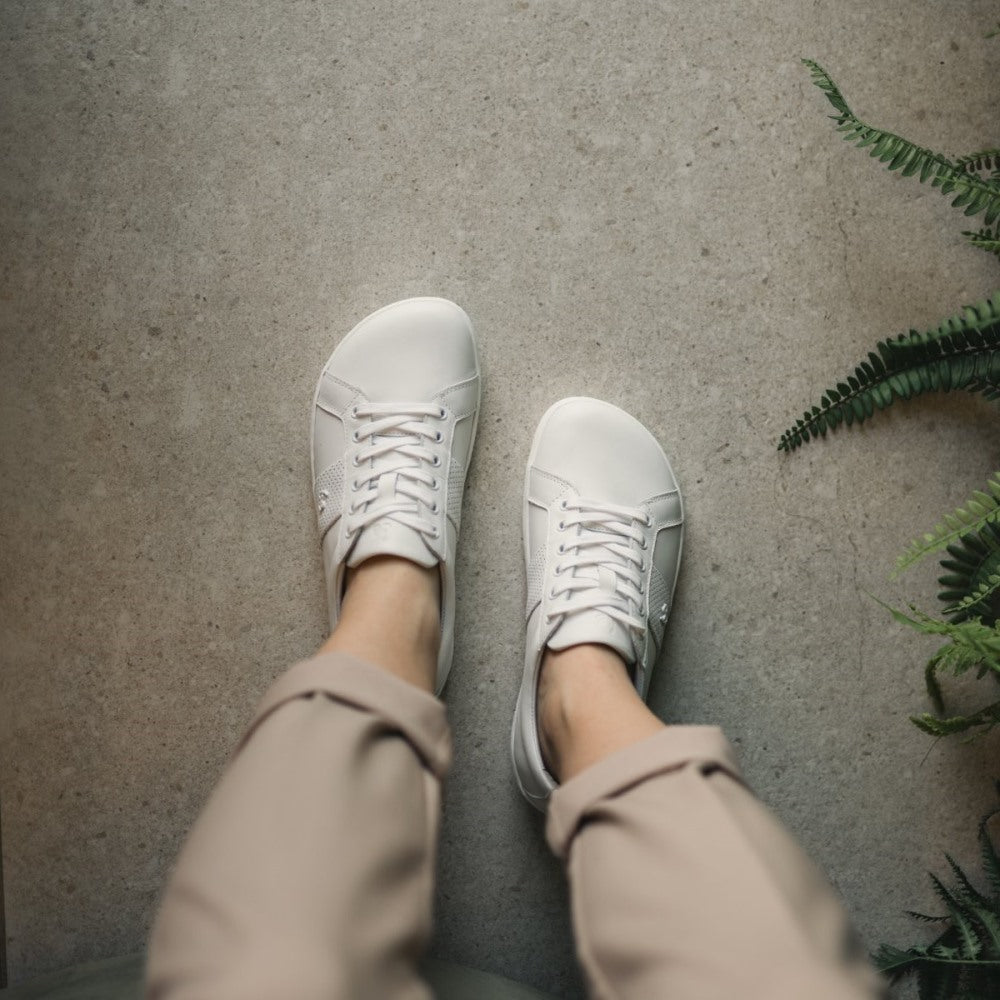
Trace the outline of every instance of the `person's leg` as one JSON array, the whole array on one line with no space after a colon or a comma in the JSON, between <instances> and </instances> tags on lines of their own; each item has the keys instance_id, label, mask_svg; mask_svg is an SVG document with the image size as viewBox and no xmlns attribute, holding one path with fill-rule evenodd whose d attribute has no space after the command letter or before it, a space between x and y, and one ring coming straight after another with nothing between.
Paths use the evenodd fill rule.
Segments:
<instances>
[{"instance_id":1,"label":"person's leg","mask_svg":"<svg viewBox=\"0 0 1000 1000\"><path fill-rule=\"evenodd\" d=\"M337 629L315 659L293 667L266 696L256 720L190 834L167 889L150 943L146 997L174 1000L252 1000L258 998L425 998L430 995L417 976L417 964L429 936L441 781L451 748L442 704L430 695L437 664L437 579L405 560L378 558L362 564L350 579Z\"/></svg>"},{"instance_id":2,"label":"person's leg","mask_svg":"<svg viewBox=\"0 0 1000 1000\"><path fill-rule=\"evenodd\" d=\"M679 486L664 452L648 430L623 410L598 400L574 397L554 404L539 422L527 463L523 524L528 587L525 666L512 729L512 759L519 788L530 803L547 812L549 845L567 863L578 949L592 995L597 998L707 1000L857 1000L878 995L879 981L857 950L843 909L823 879L783 828L744 787L730 746L716 727L664 726L643 703L670 613L682 548L683 512Z\"/></svg>"},{"instance_id":3,"label":"person's leg","mask_svg":"<svg viewBox=\"0 0 1000 1000\"><path fill-rule=\"evenodd\" d=\"M389 305L363 320L342 340L322 371L314 398L312 446L313 492L325 567L332 635L316 657L294 667L273 685L181 853L155 925L150 948L146 996L152 1000L249 1000L280 997L295 1000L426 1000L416 967L429 935L441 781L450 760L450 738L442 704L432 695L442 689L452 663L455 599L455 563L463 488L474 442L480 392L476 346L469 319L457 305L438 298L418 298Z\"/></svg>"},{"instance_id":4,"label":"person's leg","mask_svg":"<svg viewBox=\"0 0 1000 1000\"><path fill-rule=\"evenodd\" d=\"M551 797L546 830L551 847L565 862L572 892L572 912L578 953L593 998L669 997L676 1000L858 1000L880 996L885 988L857 944L844 911L829 885L778 821L743 785L730 745L715 727L666 726L642 703L618 654L603 645L581 645L545 655L539 681L539 735L548 768L561 783Z\"/></svg>"}]
</instances>

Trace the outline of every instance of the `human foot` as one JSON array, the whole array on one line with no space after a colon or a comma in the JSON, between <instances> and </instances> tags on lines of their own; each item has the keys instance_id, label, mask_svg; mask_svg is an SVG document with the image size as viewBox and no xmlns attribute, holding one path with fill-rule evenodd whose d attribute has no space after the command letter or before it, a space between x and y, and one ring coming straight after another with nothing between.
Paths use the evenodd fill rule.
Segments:
<instances>
[{"instance_id":1,"label":"human foot","mask_svg":"<svg viewBox=\"0 0 1000 1000\"><path fill-rule=\"evenodd\" d=\"M645 698L669 613L681 555L683 511L680 493L670 465L655 439L637 420L613 405L588 398L569 398L553 405L538 425L527 466L523 518L523 531L528 581L527 624L525 667L512 730L512 755L519 788L531 803L543 810L558 780L545 765L539 741L539 676L546 651L559 652L583 645L600 646L619 656L640 702Z\"/></svg>"},{"instance_id":2,"label":"human foot","mask_svg":"<svg viewBox=\"0 0 1000 1000\"><path fill-rule=\"evenodd\" d=\"M440 594L439 645L432 690L441 692L452 662L455 606L455 561L463 488L475 437L480 395L479 366L471 321L457 305L441 298L415 298L385 306L356 325L335 350L321 373L314 400L311 449L314 494L321 535L331 629L336 627L344 610L346 574L377 556L396 557L428 570L437 568Z\"/></svg>"}]
</instances>

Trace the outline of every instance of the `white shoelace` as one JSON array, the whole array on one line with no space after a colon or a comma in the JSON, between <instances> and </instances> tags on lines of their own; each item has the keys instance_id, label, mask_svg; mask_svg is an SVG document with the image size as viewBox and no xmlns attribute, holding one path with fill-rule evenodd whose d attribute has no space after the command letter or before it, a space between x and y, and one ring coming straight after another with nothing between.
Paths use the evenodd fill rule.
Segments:
<instances>
[{"instance_id":1,"label":"white shoelace","mask_svg":"<svg viewBox=\"0 0 1000 1000\"><path fill-rule=\"evenodd\" d=\"M548 620L589 610L601 611L639 636L647 628L643 615L644 591L643 577L646 567L645 551L649 547L641 527L650 528L652 523L646 512L640 509L577 498L560 503L561 517L557 528L568 537L557 549L560 559L554 568L554 575L560 579L552 588L550 597L554 599L565 593L568 597L547 615ZM578 534L570 534L572 528L579 528Z\"/></svg>"},{"instance_id":2,"label":"white shoelace","mask_svg":"<svg viewBox=\"0 0 1000 1000\"><path fill-rule=\"evenodd\" d=\"M379 519L387 518L434 539L438 538L438 529L427 514L438 514L440 484L436 471L442 464L440 446L444 438L438 423L446 417L446 411L439 406L423 404L365 404L352 409L353 418L370 418L370 422L362 425L352 436L354 445L369 443L357 451L353 458L354 478L349 485L355 495L348 509L347 534L353 535Z\"/></svg>"}]
</instances>

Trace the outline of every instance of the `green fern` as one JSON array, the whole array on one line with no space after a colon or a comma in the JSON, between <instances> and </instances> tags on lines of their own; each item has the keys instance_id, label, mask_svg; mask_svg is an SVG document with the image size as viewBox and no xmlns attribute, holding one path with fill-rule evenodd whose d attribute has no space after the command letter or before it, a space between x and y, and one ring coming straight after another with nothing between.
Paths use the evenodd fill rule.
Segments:
<instances>
[{"instance_id":1,"label":"green fern","mask_svg":"<svg viewBox=\"0 0 1000 1000\"><path fill-rule=\"evenodd\" d=\"M969 715L943 718L925 712L909 718L922 731L931 736L938 738L970 733L972 738L984 735L1000 723L1000 702L996 702Z\"/></svg>"},{"instance_id":2,"label":"green fern","mask_svg":"<svg viewBox=\"0 0 1000 1000\"><path fill-rule=\"evenodd\" d=\"M919 146L899 136L867 125L855 116L832 79L818 63L804 58L803 63L809 68L814 84L822 91L838 113L832 117L845 140L868 150L871 156L877 158L891 170L899 170L902 176L918 175L921 183L928 181L946 195L954 194L952 206L963 210L966 217L984 213L986 226L1000 218L1000 188L979 177L976 173L940 154ZM964 162L971 162L985 154L974 154Z\"/></svg>"},{"instance_id":3,"label":"green fern","mask_svg":"<svg viewBox=\"0 0 1000 1000\"><path fill-rule=\"evenodd\" d=\"M972 591L956 604L946 609L949 614L966 612L984 604L1000 591L1000 573L994 573L988 575L979 585L976 589Z\"/></svg>"},{"instance_id":4,"label":"green fern","mask_svg":"<svg viewBox=\"0 0 1000 1000\"><path fill-rule=\"evenodd\" d=\"M974 246L992 254L1000 256L1000 225L994 228L984 227L977 231L963 231L962 235Z\"/></svg>"},{"instance_id":5,"label":"green fern","mask_svg":"<svg viewBox=\"0 0 1000 1000\"><path fill-rule=\"evenodd\" d=\"M1000 149L991 148L956 158L955 164L958 169L968 172L975 172L982 173L991 171L1000 170Z\"/></svg>"},{"instance_id":6,"label":"green fern","mask_svg":"<svg viewBox=\"0 0 1000 1000\"><path fill-rule=\"evenodd\" d=\"M937 581L945 588L937 597L946 605L944 613L953 621L960 621L974 616L987 625L995 625L1000 615L992 597L1000 588L1000 527L994 522L988 522L980 531L967 534L958 542L946 547L950 558L941 560L941 566L948 572Z\"/></svg>"},{"instance_id":7,"label":"green fern","mask_svg":"<svg viewBox=\"0 0 1000 1000\"><path fill-rule=\"evenodd\" d=\"M977 618L972 618L959 622L950 622L935 618L910 605L911 616L879 601L897 621L910 627L924 634L945 636L957 645L978 653L983 665L1000 675L1000 627L985 625Z\"/></svg>"},{"instance_id":8,"label":"green fern","mask_svg":"<svg viewBox=\"0 0 1000 1000\"><path fill-rule=\"evenodd\" d=\"M988 824L994 813L981 820L978 836L988 887L985 891L977 889L951 856L945 855L956 884L950 887L931 874L932 885L945 910L944 916L911 915L924 922L943 923L946 927L931 944L901 949L884 943L873 958L877 967L895 983L909 974L916 974L920 999L937 998L941 1000L982 1000L1000 995L1000 857L989 833Z\"/></svg>"},{"instance_id":9,"label":"green fern","mask_svg":"<svg viewBox=\"0 0 1000 1000\"><path fill-rule=\"evenodd\" d=\"M990 300L964 309L936 329L922 333L915 330L883 341L842 381L826 391L819 402L782 434L778 448L787 452L840 426L863 422L898 399L907 399L926 392L959 389L981 393L991 400L1000 399L1000 291ZM952 160L894 134L874 128L857 118L826 71L814 61L804 59L815 85L822 90L838 114L831 116L843 137L904 176L915 176L953 197L952 206L962 209L966 216L985 215L983 228L962 234L975 246L1000 257L1000 148L989 148Z\"/></svg>"},{"instance_id":10,"label":"green fern","mask_svg":"<svg viewBox=\"0 0 1000 1000\"><path fill-rule=\"evenodd\" d=\"M976 491L960 508L944 517L931 531L912 541L897 561L891 578L896 578L900 573L930 553L940 551L955 543L968 533L981 530L988 523L1000 523L1000 470L987 483L984 491Z\"/></svg>"},{"instance_id":11,"label":"green fern","mask_svg":"<svg viewBox=\"0 0 1000 1000\"><path fill-rule=\"evenodd\" d=\"M855 368L854 373L825 392L820 401L782 434L778 448L787 452L844 424L861 423L892 404L896 398L908 399L926 392L960 390L983 393L990 400L1000 399L1000 295L1000 291L990 300L965 309L933 330L922 333L914 330L877 344L877 353L873 352Z\"/></svg>"},{"instance_id":12,"label":"green fern","mask_svg":"<svg viewBox=\"0 0 1000 1000\"><path fill-rule=\"evenodd\" d=\"M957 677L974 669L980 679L990 675L1000 682L1000 623L986 624L976 617L954 622L936 619L910 605L911 616L878 601L897 621L925 634L943 636L951 641L939 649L925 667L926 688L939 715L924 713L911 717L911 721L924 732L939 737L968 732L974 737L984 735L1000 722L1000 702L989 704L966 716L946 716L944 700L939 679L941 672Z\"/></svg>"}]
</instances>

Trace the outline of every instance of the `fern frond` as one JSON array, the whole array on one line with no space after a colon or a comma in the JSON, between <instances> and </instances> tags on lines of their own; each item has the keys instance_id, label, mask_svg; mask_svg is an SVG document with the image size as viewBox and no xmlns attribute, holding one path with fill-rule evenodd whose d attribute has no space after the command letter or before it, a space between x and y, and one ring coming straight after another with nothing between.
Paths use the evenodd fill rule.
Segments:
<instances>
[{"instance_id":1,"label":"fern frond","mask_svg":"<svg viewBox=\"0 0 1000 1000\"><path fill-rule=\"evenodd\" d=\"M991 901L974 887L963 870L955 861L951 855L946 853L945 858L956 880L956 886L953 891L956 898L969 907L970 912L975 919L979 920L980 916L977 911L978 906L989 906ZM996 943L1000 949L1000 939Z\"/></svg>"},{"instance_id":2,"label":"fern frond","mask_svg":"<svg viewBox=\"0 0 1000 1000\"><path fill-rule=\"evenodd\" d=\"M968 172L982 172L1000 169L1000 149L990 148L981 151L956 158L955 164L958 169Z\"/></svg>"},{"instance_id":3,"label":"fern frond","mask_svg":"<svg viewBox=\"0 0 1000 1000\"><path fill-rule=\"evenodd\" d=\"M869 126L855 116L832 79L818 63L804 59L804 63L810 71L813 83L821 90L838 113L833 118L844 139L862 148L868 148L871 156L877 158L891 170L900 170L902 176L918 175L921 183L928 181L946 195L955 195L951 203L953 207L962 209L967 217L983 213L987 226L1000 217L1000 190L940 154L919 146L897 135Z\"/></svg>"},{"instance_id":4,"label":"fern frond","mask_svg":"<svg viewBox=\"0 0 1000 1000\"><path fill-rule=\"evenodd\" d=\"M988 826L989 822L997 813L995 812L983 818L980 824L978 833L983 869L993 894L1000 899L1000 858L990 836Z\"/></svg>"},{"instance_id":5,"label":"fern frond","mask_svg":"<svg viewBox=\"0 0 1000 1000\"><path fill-rule=\"evenodd\" d=\"M912 617L880 601L876 601L890 613L897 622L907 625L924 634L946 636L956 644L975 651L989 669L1000 674L1000 627L987 627L974 618L958 622L948 622L936 619L911 605Z\"/></svg>"},{"instance_id":6,"label":"fern frond","mask_svg":"<svg viewBox=\"0 0 1000 1000\"><path fill-rule=\"evenodd\" d=\"M929 532L911 542L905 551L897 560L891 578L895 579L904 570L929 554L942 550L961 539L963 535L978 531L990 522L1000 523L1000 470L986 483L985 490L975 491L962 507L947 515Z\"/></svg>"},{"instance_id":7,"label":"fern frond","mask_svg":"<svg viewBox=\"0 0 1000 1000\"><path fill-rule=\"evenodd\" d=\"M894 983L910 973L916 973L919 997L940 1000L977 1000L1000 995L1000 890L1000 862L987 827L989 816L980 821L979 840L990 884L990 894L975 888L962 869L950 856L945 855L957 885L950 889L932 873L931 878L935 893L943 902L948 912L944 918L933 918L920 914L910 914L923 921L942 921L946 926L936 939L927 944L901 949L884 943L873 957L876 965Z\"/></svg>"},{"instance_id":8,"label":"fern frond","mask_svg":"<svg viewBox=\"0 0 1000 1000\"><path fill-rule=\"evenodd\" d=\"M980 301L974 305L967 305L932 330L917 336L923 339L939 339L951 334L961 333L974 335L996 324L1000 319L1000 290L989 299Z\"/></svg>"},{"instance_id":9,"label":"fern frond","mask_svg":"<svg viewBox=\"0 0 1000 1000\"><path fill-rule=\"evenodd\" d=\"M978 231L963 231L962 235L966 237L970 244L991 254L1000 255L1000 226L994 228L984 227Z\"/></svg>"},{"instance_id":10,"label":"fern frond","mask_svg":"<svg viewBox=\"0 0 1000 1000\"><path fill-rule=\"evenodd\" d=\"M937 676L940 671L954 677L959 677L973 669L978 670L982 665L982 656L977 650L949 642L942 646L928 663L925 672L928 693L939 712L944 712L943 700Z\"/></svg>"},{"instance_id":11,"label":"fern frond","mask_svg":"<svg viewBox=\"0 0 1000 1000\"><path fill-rule=\"evenodd\" d=\"M1000 295L999 291L992 299L967 308L933 330L921 333L915 330L877 343L877 353L872 352L845 379L823 394L819 405L815 405L782 434L777 448L788 452L845 424L861 423L899 399L909 399L927 392L961 390L981 393L991 400L1000 399Z\"/></svg>"},{"instance_id":12,"label":"fern frond","mask_svg":"<svg viewBox=\"0 0 1000 1000\"><path fill-rule=\"evenodd\" d=\"M1000 723L1000 701L969 715L944 718L925 713L910 717L910 721L919 729L929 735L939 738L956 735L976 729L981 731L972 734L972 738L984 735Z\"/></svg>"},{"instance_id":13,"label":"fern frond","mask_svg":"<svg viewBox=\"0 0 1000 1000\"><path fill-rule=\"evenodd\" d=\"M872 956L874 964L880 972L895 977L896 970L900 970L900 975L911 967L914 962L914 957L911 953L889 945L882 944L877 952Z\"/></svg>"},{"instance_id":14,"label":"fern frond","mask_svg":"<svg viewBox=\"0 0 1000 1000\"><path fill-rule=\"evenodd\" d=\"M945 609L945 613L950 614L962 613L973 607L982 603L1000 590L1000 574L991 574L986 580L981 583L975 591L969 594L960 602Z\"/></svg>"},{"instance_id":15,"label":"fern frond","mask_svg":"<svg viewBox=\"0 0 1000 1000\"><path fill-rule=\"evenodd\" d=\"M925 668L925 687L935 709L939 714L943 714L945 710L943 692L937 676L938 671L948 654L961 648L949 643L942 647L939 651L927 664ZM979 659L976 655L974 662L978 665Z\"/></svg>"}]
</instances>

